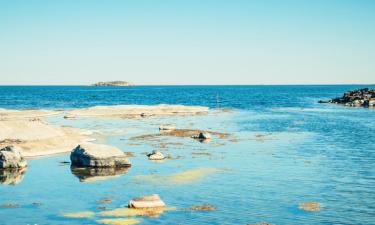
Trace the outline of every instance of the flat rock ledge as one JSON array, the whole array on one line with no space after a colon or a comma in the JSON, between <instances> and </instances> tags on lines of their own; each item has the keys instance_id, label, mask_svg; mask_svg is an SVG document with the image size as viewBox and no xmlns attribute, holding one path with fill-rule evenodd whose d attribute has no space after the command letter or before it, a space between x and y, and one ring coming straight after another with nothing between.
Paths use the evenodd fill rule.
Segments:
<instances>
[{"instance_id":1,"label":"flat rock ledge","mask_svg":"<svg viewBox=\"0 0 375 225\"><path fill-rule=\"evenodd\" d=\"M0 169L4 169L21 168L27 167L27 163L23 156L22 157L21 151L13 146L10 145L0 149Z\"/></svg>"},{"instance_id":2,"label":"flat rock ledge","mask_svg":"<svg viewBox=\"0 0 375 225\"><path fill-rule=\"evenodd\" d=\"M72 151L70 156L71 162L72 167L130 167L131 164L126 155L123 151L115 147L110 146L106 145L87 143L83 144L84 145L79 145Z\"/></svg>"},{"instance_id":3,"label":"flat rock ledge","mask_svg":"<svg viewBox=\"0 0 375 225\"><path fill-rule=\"evenodd\" d=\"M157 194L153 194L151 195L138 197L133 199L129 201L128 206L130 208L156 208L165 207L166 205L161 199L159 195Z\"/></svg>"},{"instance_id":4,"label":"flat rock ledge","mask_svg":"<svg viewBox=\"0 0 375 225\"><path fill-rule=\"evenodd\" d=\"M363 88L364 89L359 89L347 92L341 97L334 98L330 100L320 100L319 103L328 103L339 104L347 106L358 107L375 107L375 89Z\"/></svg>"}]
</instances>

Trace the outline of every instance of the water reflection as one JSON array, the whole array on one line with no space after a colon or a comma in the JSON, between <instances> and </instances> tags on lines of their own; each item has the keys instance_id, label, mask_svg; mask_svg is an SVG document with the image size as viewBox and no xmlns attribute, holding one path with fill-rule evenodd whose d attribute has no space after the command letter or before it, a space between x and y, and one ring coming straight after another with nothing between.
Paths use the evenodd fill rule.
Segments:
<instances>
[{"instance_id":1,"label":"water reflection","mask_svg":"<svg viewBox=\"0 0 375 225\"><path fill-rule=\"evenodd\" d=\"M131 167L107 167L89 168L71 167L71 171L80 181L81 182L94 182L96 181L108 179L113 177L120 176L127 173L130 168Z\"/></svg>"},{"instance_id":2,"label":"water reflection","mask_svg":"<svg viewBox=\"0 0 375 225\"><path fill-rule=\"evenodd\" d=\"M23 180L24 174L25 174L27 170L26 166L25 168L16 168L0 169L0 183L6 185L15 185L19 183Z\"/></svg>"}]
</instances>

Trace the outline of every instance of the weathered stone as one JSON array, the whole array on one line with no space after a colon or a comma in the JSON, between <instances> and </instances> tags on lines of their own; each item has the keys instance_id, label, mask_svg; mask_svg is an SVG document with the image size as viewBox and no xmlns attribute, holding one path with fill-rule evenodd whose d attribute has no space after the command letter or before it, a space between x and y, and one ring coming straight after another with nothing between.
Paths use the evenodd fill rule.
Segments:
<instances>
[{"instance_id":1,"label":"weathered stone","mask_svg":"<svg viewBox=\"0 0 375 225\"><path fill-rule=\"evenodd\" d=\"M164 207L166 206L164 202L160 199L159 195L155 194L153 194L151 195L138 197L133 199L129 201L128 206L130 208L149 208Z\"/></svg>"},{"instance_id":2,"label":"weathered stone","mask_svg":"<svg viewBox=\"0 0 375 225\"><path fill-rule=\"evenodd\" d=\"M0 169L15 168L23 168L27 166L27 162L26 161L23 157L20 151L16 148L13 146L9 145L1 149L0 150Z\"/></svg>"},{"instance_id":3,"label":"weathered stone","mask_svg":"<svg viewBox=\"0 0 375 225\"><path fill-rule=\"evenodd\" d=\"M159 151L155 150L153 152L147 155L150 160L161 160L165 159L165 157L163 153Z\"/></svg>"},{"instance_id":4,"label":"weathered stone","mask_svg":"<svg viewBox=\"0 0 375 225\"><path fill-rule=\"evenodd\" d=\"M71 153L70 157L73 167L127 167L131 166L131 164L127 157L125 153L119 149L111 146L97 144L87 143L83 145L78 145Z\"/></svg>"}]
</instances>

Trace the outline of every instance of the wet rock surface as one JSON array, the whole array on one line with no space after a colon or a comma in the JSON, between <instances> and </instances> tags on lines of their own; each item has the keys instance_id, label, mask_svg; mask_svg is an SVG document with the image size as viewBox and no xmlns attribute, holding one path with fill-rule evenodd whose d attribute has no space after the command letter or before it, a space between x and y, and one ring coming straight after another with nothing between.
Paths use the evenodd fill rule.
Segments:
<instances>
[{"instance_id":1,"label":"wet rock surface","mask_svg":"<svg viewBox=\"0 0 375 225\"><path fill-rule=\"evenodd\" d=\"M334 98L330 100L320 100L319 103L330 103L339 104L347 106L360 107L375 107L375 89L363 88L364 89L359 89L347 92L341 97Z\"/></svg>"},{"instance_id":2,"label":"wet rock surface","mask_svg":"<svg viewBox=\"0 0 375 225\"><path fill-rule=\"evenodd\" d=\"M0 149L0 169L17 168L23 168L27 166L27 162L26 161L23 157L20 150L16 148L13 146L10 145Z\"/></svg>"},{"instance_id":3,"label":"wet rock surface","mask_svg":"<svg viewBox=\"0 0 375 225\"><path fill-rule=\"evenodd\" d=\"M127 157L125 153L119 149L111 146L87 143L83 145L78 145L71 153L70 157L73 167L130 167L131 164Z\"/></svg>"}]
</instances>

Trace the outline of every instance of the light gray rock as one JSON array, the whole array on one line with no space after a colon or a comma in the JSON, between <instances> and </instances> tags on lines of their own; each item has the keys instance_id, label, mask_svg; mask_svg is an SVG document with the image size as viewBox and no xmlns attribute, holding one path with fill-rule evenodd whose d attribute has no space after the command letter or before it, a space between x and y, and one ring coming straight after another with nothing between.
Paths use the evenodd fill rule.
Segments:
<instances>
[{"instance_id":1,"label":"light gray rock","mask_svg":"<svg viewBox=\"0 0 375 225\"><path fill-rule=\"evenodd\" d=\"M21 150L19 150L13 146L10 145L0 149L0 169L15 168L23 168L27 166L27 162L26 161L23 157L20 151Z\"/></svg>"},{"instance_id":2,"label":"light gray rock","mask_svg":"<svg viewBox=\"0 0 375 225\"><path fill-rule=\"evenodd\" d=\"M192 136L192 138L197 139L203 140L210 139L211 139L211 135L207 132L200 132L199 134Z\"/></svg>"},{"instance_id":3,"label":"light gray rock","mask_svg":"<svg viewBox=\"0 0 375 225\"><path fill-rule=\"evenodd\" d=\"M166 158L162 152L155 150L153 152L147 155L148 156L150 160L162 160Z\"/></svg>"},{"instance_id":4,"label":"light gray rock","mask_svg":"<svg viewBox=\"0 0 375 225\"><path fill-rule=\"evenodd\" d=\"M128 206L130 208L153 208L164 207L166 206L164 202L160 199L160 196L156 194L152 194L152 195L138 197L133 199L129 201Z\"/></svg>"},{"instance_id":5,"label":"light gray rock","mask_svg":"<svg viewBox=\"0 0 375 225\"><path fill-rule=\"evenodd\" d=\"M105 145L89 143L85 143L84 145L78 145L71 153L70 157L72 166L77 167L130 167L131 164L126 155L123 151L115 147Z\"/></svg>"}]
</instances>

